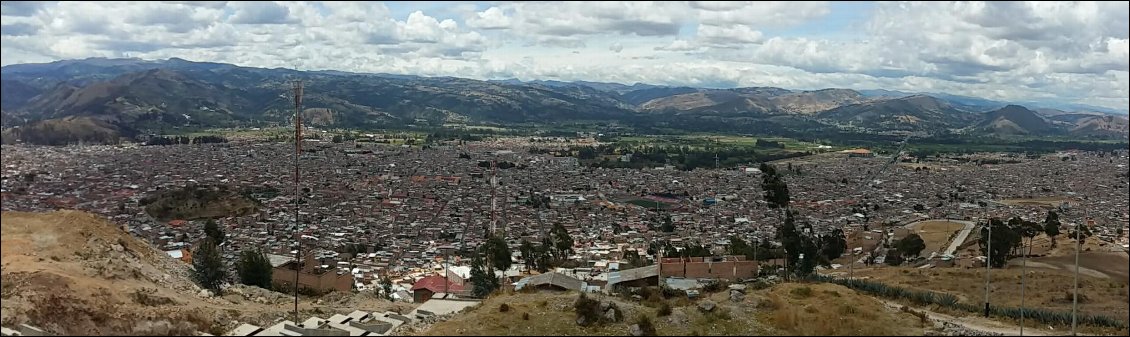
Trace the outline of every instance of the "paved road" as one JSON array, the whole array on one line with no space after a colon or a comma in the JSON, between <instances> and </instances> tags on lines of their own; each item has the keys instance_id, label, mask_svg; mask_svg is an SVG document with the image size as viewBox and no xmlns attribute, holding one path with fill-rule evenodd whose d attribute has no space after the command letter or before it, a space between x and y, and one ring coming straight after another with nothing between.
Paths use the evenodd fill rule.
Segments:
<instances>
[{"instance_id":1,"label":"paved road","mask_svg":"<svg viewBox=\"0 0 1130 337\"><path fill-rule=\"evenodd\" d=\"M914 222L906 225L905 228L912 229L918 225L919 223L931 221L943 221L963 224L965 226L959 232L957 236L951 241L949 246L944 251L941 255L953 255L962 243L964 243L967 238L976 225L970 221L943 219L930 219Z\"/></svg>"}]
</instances>

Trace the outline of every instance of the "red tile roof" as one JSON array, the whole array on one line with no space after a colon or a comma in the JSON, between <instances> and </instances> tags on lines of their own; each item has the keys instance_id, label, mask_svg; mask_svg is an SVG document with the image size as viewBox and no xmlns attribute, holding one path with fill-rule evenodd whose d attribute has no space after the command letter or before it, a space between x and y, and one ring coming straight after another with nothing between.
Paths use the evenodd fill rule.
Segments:
<instances>
[{"instance_id":1,"label":"red tile roof","mask_svg":"<svg viewBox=\"0 0 1130 337\"><path fill-rule=\"evenodd\" d=\"M411 289L414 291L422 289L426 289L436 293L441 293L445 291L444 284L446 279L438 274L434 274L423 278L416 282ZM460 292L464 291L463 285L457 284L452 282L448 282L447 292Z\"/></svg>"}]
</instances>

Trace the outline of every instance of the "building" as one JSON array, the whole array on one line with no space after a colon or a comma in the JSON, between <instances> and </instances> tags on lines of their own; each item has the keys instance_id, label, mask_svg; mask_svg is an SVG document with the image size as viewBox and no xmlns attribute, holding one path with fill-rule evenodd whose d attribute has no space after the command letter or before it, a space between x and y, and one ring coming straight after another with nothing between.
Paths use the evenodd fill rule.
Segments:
<instances>
[{"instance_id":1,"label":"building","mask_svg":"<svg viewBox=\"0 0 1130 337\"><path fill-rule=\"evenodd\" d=\"M726 279L733 281L755 278L758 271L758 265L756 261L747 261L744 256L724 256L718 257L662 258L661 263L661 275L665 277Z\"/></svg>"},{"instance_id":2,"label":"building","mask_svg":"<svg viewBox=\"0 0 1130 337\"><path fill-rule=\"evenodd\" d=\"M304 263L299 264L295 260L276 255L267 257L272 263L273 268L272 279L272 284L277 284L286 287L293 287L297 272L298 286L302 288L306 288L318 293L327 293L333 291L351 291L354 282L353 275L345 272L340 272L335 268L321 268L314 260L312 255L307 255Z\"/></svg>"},{"instance_id":3,"label":"building","mask_svg":"<svg viewBox=\"0 0 1130 337\"><path fill-rule=\"evenodd\" d=\"M859 148L861 149L844 150L843 153L847 153L849 157L861 157L866 158L873 157L874 155L871 150Z\"/></svg>"},{"instance_id":4,"label":"building","mask_svg":"<svg viewBox=\"0 0 1130 337\"><path fill-rule=\"evenodd\" d=\"M574 290L581 291L584 284L581 280L575 278L561 273L553 272L550 272L524 278L515 283L514 291L521 290L528 287L533 289L544 290L550 290L563 291Z\"/></svg>"},{"instance_id":5,"label":"building","mask_svg":"<svg viewBox=\"0 0 1130 337\"><path fill-rule=\"evenodd\" d=\"M164 252L171 257L179 260L183 262L188 264L192 264L192 255L190 250L184 249L177 250L171 250Z\"/></svg>"},{"instance_id":6,"label":"building","mask_svg":"<svg viewBox=\"0 0 1130 337\"><path fill-rule=\"evenodd\" d=\"M418 303L422 303L427 301L433 297L436 293L465 293L466 291L463 284L453 282L437 274L433 274L425 277L414 283L411 289L413 293L413 302Z\"/></svg>"}]
</instances>

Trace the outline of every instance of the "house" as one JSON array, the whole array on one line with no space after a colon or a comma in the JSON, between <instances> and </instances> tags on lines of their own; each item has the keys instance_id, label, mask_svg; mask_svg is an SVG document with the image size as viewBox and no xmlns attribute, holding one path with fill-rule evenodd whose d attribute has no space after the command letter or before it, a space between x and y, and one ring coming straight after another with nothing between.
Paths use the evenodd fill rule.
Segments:
<instances>
[{"instance_id":1,"label":"house","mask_svg":"<svg viewBox=\"0 0 1130 337\"><path fill-rule=\"evenodd\" d=\"M434 274L425 277L415 282L411 289L413 293L413 302L418 303L422 303L428 301L435 293L466 293L463 283L456 283L440 275Z\"/></svg>"},{"instance_id":2,"label":"house","mask_svg":"<svg viewBox=\"0 0 1130 337\"><path fill-rule=\"evenodd\" d=\"M660 270L658 265L650 265L642 267L618 271L609 273L606 289L611 289L617 286L641 287L643 286L658 285Z\"/></svg>"},{"instance_id":3,"label":"house","mask_svg":"<svg viewBox=\"0 0 1130 337\"><path fill-rule=\"evenodd\" d=\"M272 284L277 284L287 287L292 287L296 278L299 287L309 289L318 293L327 293L333 291L352 291L354 280L352 274L338 271L334 268L321 268L314 260L313 255L307 255L304 263L299 263L295 260L278 255L268 254L268 258L273 265Z\"/></svg>"},{"instance_id":4,"label":"house","mask_svg":"<svg viewBox=\"0 0 1130 337\"><path fill-rule=\"evenodd\" d=\"M551 290L562 291L575 290L579 291L582 290L583 282L580 280L564 274L555 272L549 272L541 274L527 277L520 280L515 284L514 290L518 291L528 287L540 290Z\"/></svg>"},{"instance_id":5,"label":"house","mask_svg":"<svg viewBox=\"0 0 1130 337\"><path fill-rule=\"evenodd\" d=\"M192 264L192 255L190 250L184 249L180 249L178 250L172 250L166 251L166 254L175 259L177 259L185 263Z\"/></svg>"}]
</instances>

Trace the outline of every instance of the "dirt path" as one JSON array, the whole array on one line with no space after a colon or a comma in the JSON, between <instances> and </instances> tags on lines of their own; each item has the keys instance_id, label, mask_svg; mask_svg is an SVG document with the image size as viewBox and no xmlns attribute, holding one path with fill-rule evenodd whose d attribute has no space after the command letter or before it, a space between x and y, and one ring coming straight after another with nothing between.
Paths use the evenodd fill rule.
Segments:
<instances>
[{"instance_id":1,"label":"dirt path","mask_svg":"<svg viewBox=\"0 0 1130 337\"><path fill-rule=\"evenodd\" d=\"M925 313L931 320L946 323L953 324L969 330L975 330L983 335L984 333L1011 336L1020 336L1020 331L1019 326L1009 324L977 316L975 317L957 317L945 314L934 312L927 309L919 308L914 308L914 310ZM1053 336L1062 335L1067 332L1052 332L1026 327L1024 330L1024 335L1031 336ZM898 303L885 300L881 300L886 306L897 309L904 305Z\"/></svg>"}]
</instances>

